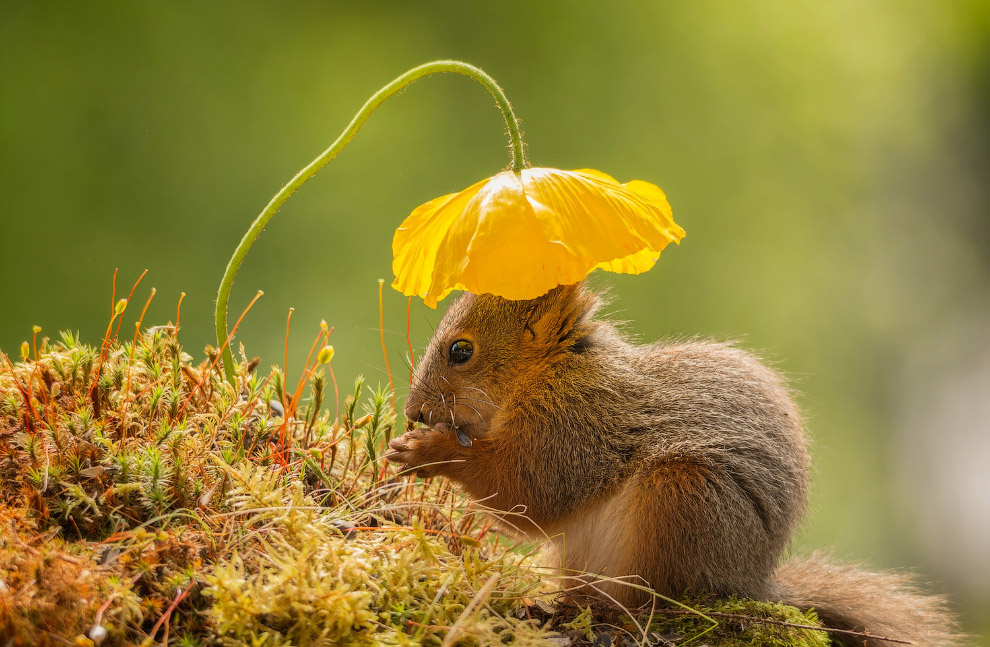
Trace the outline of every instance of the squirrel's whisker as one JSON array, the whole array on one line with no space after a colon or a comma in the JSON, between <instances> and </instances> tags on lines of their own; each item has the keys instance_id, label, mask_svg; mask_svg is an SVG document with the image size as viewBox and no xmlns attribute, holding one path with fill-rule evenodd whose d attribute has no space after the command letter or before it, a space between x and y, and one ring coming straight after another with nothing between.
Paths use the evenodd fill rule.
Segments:
<instances>
[{"instance_id":1,"label":"squirrel's whisker","mask_svg":"<svg viewBox=\"0 0 990 647\"><path fill-rule=\"evenodd\" d=\"M470 409L477 415L478 415L479 419L483 419L482 415L476 408L469 404L465 404L463 405L467 407ZM463 399L462 398L462 402L463 404Z\"/></svg>"},{"instance_id":2,"label":"squirrel's whisker","mask_svg":"<svg viewBox=\"0 0 990 647\"><path fill-rule=\"evenodd\" d=\"M461 401L467 401L476 402L485 405L490 406L501 411L505 411L504 407L501 407L490 401L478 398L472 398L461 395Z\"/></svg>"},{"instance_id":3,"label":"squirrel's whisker","mask_svg":"<svg viewBox=\"0 0 990 647\"><path fill-rule=\"evenodd\" d=\"M477 387L466 385L461 385L459 388L477 391L482 394L486 398L490 398L487 392L483 389Z\"/></svg>"}]
</instances>

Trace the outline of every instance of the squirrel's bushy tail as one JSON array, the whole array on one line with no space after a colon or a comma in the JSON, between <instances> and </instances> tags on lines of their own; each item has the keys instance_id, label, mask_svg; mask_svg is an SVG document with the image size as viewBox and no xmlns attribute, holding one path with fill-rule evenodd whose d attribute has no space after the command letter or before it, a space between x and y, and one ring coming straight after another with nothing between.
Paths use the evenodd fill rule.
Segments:
<instances>
[{"instance_id":1,"label":"squirrel's bushy tail","mask_svg":"<svg viewBox=\"0 0 990 647\"><path fill-rule=\"evenodd\" d=\"M873 638L832 634L841 644L871 647L898 647L898 643L879 640L884 637L909 642L917 647L960 647L967 644L965 636L957 631L954 615L947 607L943 596L923 594L904 573L874 572L853 566L834 564L824 554L816 553L809 557L795 558L784 563L775 574L777 593L782 601L803 610L814 609L825 627L869 633Z\"/></svg>"}]
</instances>

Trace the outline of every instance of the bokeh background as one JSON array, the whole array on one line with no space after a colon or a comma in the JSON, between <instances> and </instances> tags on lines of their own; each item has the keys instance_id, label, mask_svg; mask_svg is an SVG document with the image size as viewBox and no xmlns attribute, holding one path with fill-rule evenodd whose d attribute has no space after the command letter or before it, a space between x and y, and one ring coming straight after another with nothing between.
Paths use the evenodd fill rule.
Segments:
<instances>
[{"instance_id":1,"label":"bokeh background","mask_svg":"<svg viewBox=\"0 0 990 647\"><path fill-rule=\"evenodd\" d=\"M990 645L990 315L990 7L986 2L879 1L505 2L280 3L208 2L2 3L0 18L0 348L14 356L36 323L49 335L70 327L97 343L109 318L111 273L119 266L121 289L149 269L135 301L158 289L146 321L163 324L173 318L180 291L185 291L181 338L194 353L211 341L213 298L226 261L250 221L278 188L334 138L369 94L413 64L451 56L481 65L501 82L523 121L531 159L540 166L599 168L623 180L639 178L660 184L689 235L644 276L596 278L614 292L612 311L643 339L691 335L735 338L771 359L793 379L815 443L816 473L810 513L795 550L830 546L837 555L884 567L913 568L936 589L949 592L983 645ZM237 339L266 364L282 362L285 316L294 307L288 370L295 376L322 318L334 326L335 372L344 384L362 372L373 382L386 379L378 339L377 278L389 280L391 231L415 205L495 173L507 162L501 118L482 89L463 78L434 76L382 106L343 154L289 202L254 247L239 276L230 307L235 318L258 288L266 294L246 318ZM405 299L385 289L386 334L397 384L404 388ZM414 303L410 334L421 348L439 314Z\"/></svg>"}]
</instances>

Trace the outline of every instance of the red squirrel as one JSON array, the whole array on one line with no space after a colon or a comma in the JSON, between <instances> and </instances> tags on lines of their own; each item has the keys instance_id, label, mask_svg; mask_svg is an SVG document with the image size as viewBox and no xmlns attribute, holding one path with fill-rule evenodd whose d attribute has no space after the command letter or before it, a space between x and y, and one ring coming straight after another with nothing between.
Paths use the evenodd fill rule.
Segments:
<instances>
[{"instance_id":1,"label":"red squirrel","mask_svg":"<svg viewBox=\"0 0 990 647\"><path fill-rule=\"evenodd\" d=\"M874 573L831 563L821 555L782 561L782 555L804 511L808 485L808 454L800 414L780 376L750 354L727 343L697 341L641 345L630 343L611 323L594 317L602 299L583 284L558 287L536 300L514 301L490 295L463 294L445 313L416 371L404 411L411 428L390 442L389 459L422 476L446 476L496 512L505 531L533 538L549 538L555 566L571 590L607 598L629 607L650 600L642 584L667 597L687 592L737 595L815 609L825 626L904 640L931 647L963 645L942 597L923 595L900 573ZM864 644L877 647L888 643L870 638Z\"/></svg>"}]
</instances>

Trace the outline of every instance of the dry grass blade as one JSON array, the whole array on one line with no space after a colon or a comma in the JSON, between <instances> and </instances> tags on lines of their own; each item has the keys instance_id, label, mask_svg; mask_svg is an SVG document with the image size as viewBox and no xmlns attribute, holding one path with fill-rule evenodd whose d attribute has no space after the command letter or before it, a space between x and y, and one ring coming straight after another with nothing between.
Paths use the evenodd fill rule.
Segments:
<instances>
[{"instance_id":1,"label":"dry grass blade","mask_svg":"<svg viewBox=\"0 0 990 647\"><path fill-rule=\"evenodd\" d=\"M485 583L457 619L445 637L442 643L442 647L452 647L457 641L460 636L467 621L471 619L480 606L486 602L494 589L500 577L500 573L494 573Z\"/></svg>"}]
</instances>

